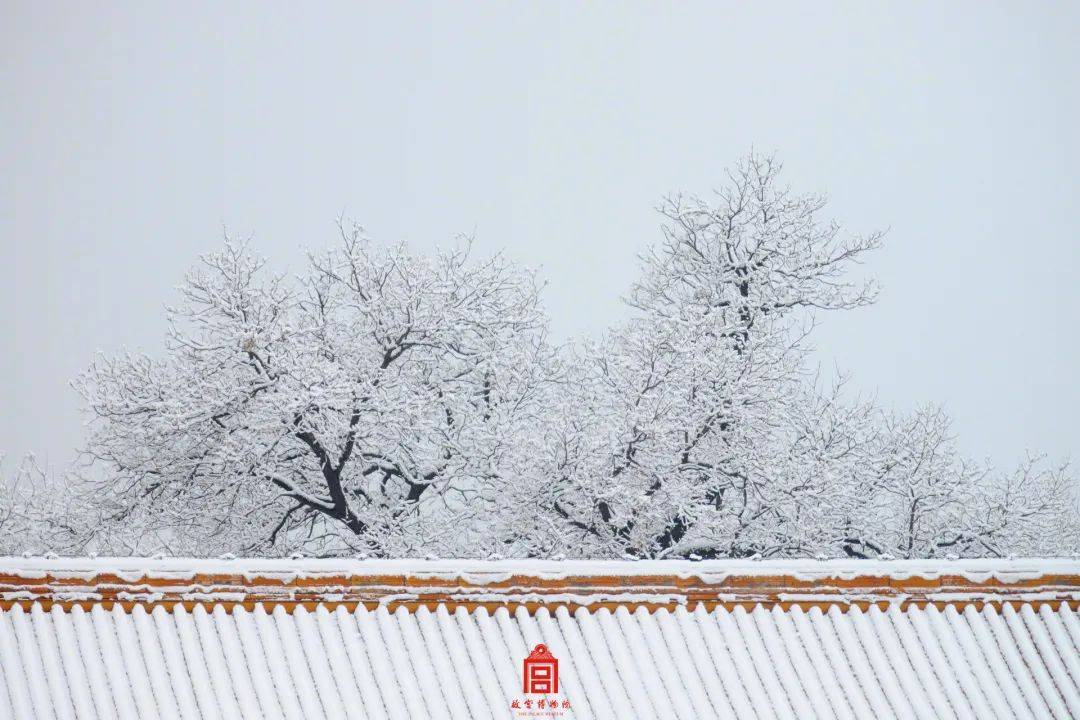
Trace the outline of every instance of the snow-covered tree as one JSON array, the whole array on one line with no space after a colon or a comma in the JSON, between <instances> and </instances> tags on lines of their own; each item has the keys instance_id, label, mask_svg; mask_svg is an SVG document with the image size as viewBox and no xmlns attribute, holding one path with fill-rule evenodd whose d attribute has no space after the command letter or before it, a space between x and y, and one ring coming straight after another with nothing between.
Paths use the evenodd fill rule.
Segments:
<instances>
[{"instance_id":1,"label":"snow-covered tree","mask_svg":"<svg viewBox=\"0 0 1080 720\"><path fill-rule=\"evenodd\" d=\"M25 552L44 553L60 550L76 550L88 533L87 519L91 516L79 503L80 498L67 477L54 474L42 467L31 454L11 466L0 452L0 555L13 555Z\"/></svg>"},{"instance_id":2,"label":"snow-covered tree","mask_svg":"<svg viewBox=\"0 0 1080 720\"><path fill-rule=\"evenodd\" d=\"M184 278L164 354L102 357L76 382L91 419L86 450L93 480L57 482L26 470L5 484L0 500L0 534L10 551L33 524L21 546L131 553L327 554L653 558L782 557L917 557L1071 553L1080 550L1076 481L1067 469L1031 457L1006 474L961 456L944 411L931 405L902 415L854 394L850 380L821 381L812 361L812 333L818 315L869 306L878 290L853 272L883 238L846 232L826 214L823 197L795 193L782 184L777 161L751 152L710 199L674 195L661 205L662 241L642 255L641 275L626 295L629 317L598 340L551 346L534 276L499 257L473 260L466 245L427 257L372 242L357 228L345 228L336 249L312 256L296 279L269 273L245 243L228 242Z\"/></svg>"},{"instance_id":3,"label":"snow-covered tree","mask_svg":"<svg viewBox=\"0 0 1080 720\"><path fill-rule=\"evenodd\" d=\"M244 243L228 243L223 251L206 256L181 287L183 303L169 310L170 332L165 358L139 355L99 359L77 384L92 414L88 451L108 472L99 490L115 503L102 525L107 544L136 537L181 552L275 552L300 547L308 551L412 554L461 542L495 485L515 476L529 450L528 431L544 413L542 389L551 381L551 355L533 277L497 257L474 263L465 248L419 258L401 246L377 247L356 228L344 232L340 248L310 258L306 272L295 283L268 273Z\"/></svg>"},{"instance_id":4,"label":"snow-covered tree","mask_svg":"<svg viewBox=\"0 0 1080 720\"><path fill-rule=\"evenodd\" d=\"M1034 540L1050 535L1059 551L1076 546L1075 517L1064 472L1035 473L1029 467L1007 482L957 455L944 413L931 407L904 418L881 411L871 403L846 401L838 386L822 392L808 367L808 339L817 312L857 308L873 301L875 286L849 280L851 268L880 243L881 235L851 236L822 214L826 203L820 196L795 194L779 183L780 166L770 158L751 154L728 175L728 183L709 201L678 196L660 206L666 221L663 242L642 256L642 275L626 300L638 313L599 343L587 345L578 354L571 401L562 404L545 457L545 483L506 498L544 508L543 518L532 524L511 524L503 532L526 555L561 553L613 557L712 557L845 555L854 557L989 554L1049 547ZM1017 511L1017 482L1032 491L1030 510Z\"/></svg>"},{"instance_id":5,"label":"snow-covered tree","mask_svg":"<svg viewBox=\"0 0 1080 720\"><path fill-rule=\"evenodd\" d=\"M663 204L664 242L644 255L642 278L632 287L627 302L639 312L602 343L586 348L581 383L588 401L577 404L580 417L559 426L564 432L594 434L590 443L577 437L561 439L554 447L586 447L587 458L556 458L557 485L548 505L585 542L606 554L657 557L691 554L704 557L795 552L777 533L789 519L784 513L790 494L809 491L791 467L790 422L805 400L805 363L808 311L852 308L871 302L875 288L846 280L849 267L878 244L880 235L852 236L821 215L825 201L819 196L794 194L778 183L779 167L772 159L751 155L733 170L711 204L698 198L674 197ZM573 466L573 474L557 470Z\"/></svg>"},{"instance_id":6,"label":"snow-covered tree","mask_svg":"<svg viewBox=\"0 0 1080 720\"><path fill-rule=\"evenodd\" d=\"M856 557L932 557L1062 553L1080 550L1076 507L1071 488L1074 482L1066 466L1049 467L1039 458L1028 458L1011 472L1002 474L987 465L964 458L956 449L949 419L939 407L924 407L905 417L868 407L870 421L850 431L849 437L857 437L862 456L855 462L849 462L830 489L828 501L822 505L831 532L819 540L824 547L840 547L845 554Z\"/></svg>"}]
</instances>

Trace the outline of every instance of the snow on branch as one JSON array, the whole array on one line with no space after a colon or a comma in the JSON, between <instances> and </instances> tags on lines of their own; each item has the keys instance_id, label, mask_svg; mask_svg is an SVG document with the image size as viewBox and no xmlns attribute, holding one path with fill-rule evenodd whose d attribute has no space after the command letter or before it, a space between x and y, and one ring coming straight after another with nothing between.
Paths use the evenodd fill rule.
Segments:
<instances>
[{"instance_id":1,"label":"snow on branch","mask_svg":"<svg viewBox=\"0 0 1080 720\"><path fill-rule=\"evenodd\" d=\"M828 384L816 377L808 357L816 313L869 306L878 290L851 273L883 241L881 233L850 234L827 215L824 197L797 194L782 184L776 159L752 153L735 166L711 198L675 195L662 202L663 236L642 258L641 275L627 292L628 318L598 340L551 344L537 277L501 256L475 258L466 240L428 256L373 241L358 227L343 224L335 247L311 254L297 278L272 273L248 243L229 239L187 274L168 313L166 352L99 357L75 383L89 418L85 456L94 471L58 482L25 464L0 487L0 544L5 552L43 548L136 553L282 555L683 559L845 556L863 558L1070 554L1080 545L1075 476L1034 456L1006 474L961 457L945 414L933 406L898 415L853 396L847 378Z\"/></svg>"}]
</instances>

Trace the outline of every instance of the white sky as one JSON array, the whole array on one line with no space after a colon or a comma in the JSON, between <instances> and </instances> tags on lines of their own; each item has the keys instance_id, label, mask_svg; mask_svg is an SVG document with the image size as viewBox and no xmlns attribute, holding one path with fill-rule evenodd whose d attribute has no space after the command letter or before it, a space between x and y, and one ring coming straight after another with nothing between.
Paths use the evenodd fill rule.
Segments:
<instances>
[{"instance_id":1,"label":"white sky","mask_svg":"<svg viewBox=\"0 0 1080 720\"><path fill-rule=\"evenodd\" d=\"M223 228L256 236L258 248L280 267L297 267L301 246L332 243L334 219L344 210L381 239L407 239L422 249L474 231L480 252L504 248L513 259L544 268L555 331L559 336L598 331L624 314L618 298L636 272L636 250L658 237L654 204L670 190L708 191L748 146L778 150L796 188L830 191L833 213L854 229L891 228L887 246L867 267L885 286L878 307L830 318L818 336L823 362L850 370L858 387L901 409L935 399L949 407L965 451L1009 464L1027 449L1079 456L1080 295L1076 197L1080 196L1080 5L1073 3L708 3L665 10L658 3L434 5L369 3L197 6L193 3L46 3L5 1L0 8L0 349L0 449L15 457L31 449L54 464L69 460L82 435L77 396L66 384L99 351L160 348L164 330L162 306L196 254L218 246Z\"/></svg>"}]
</instances>

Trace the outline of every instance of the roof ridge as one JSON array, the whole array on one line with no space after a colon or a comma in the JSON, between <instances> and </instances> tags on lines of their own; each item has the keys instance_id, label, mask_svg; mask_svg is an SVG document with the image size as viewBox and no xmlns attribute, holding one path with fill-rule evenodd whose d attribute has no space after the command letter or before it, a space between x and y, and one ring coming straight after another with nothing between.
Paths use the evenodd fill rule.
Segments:
<instances>
[{"instance_id":1,"label":"roof ridge","mask_svg":"<svg viewBox=\"0 0 1080 720\"><path fill-rule=\"evenodd\" d=\"M1080 562L1047 560L943 563L932 565L922 561L888 565L830 561L805 563L692 563L692 569L662 561L613 564L568 561L542 564L509 562L455 561L452 566L430 561L360 562L310 564L294 561L245 560L165 562L128 558L114 566L108 560L82 564L69 558L9 564L0 558L0 608L38 603L68 609L103 604L110 607L222 605L226 607L283 606L289 611L299 606L396 607L500 608L609 608L739 607L832 607L986 605L1080 605Z\"/></svg>"}]
</instances>

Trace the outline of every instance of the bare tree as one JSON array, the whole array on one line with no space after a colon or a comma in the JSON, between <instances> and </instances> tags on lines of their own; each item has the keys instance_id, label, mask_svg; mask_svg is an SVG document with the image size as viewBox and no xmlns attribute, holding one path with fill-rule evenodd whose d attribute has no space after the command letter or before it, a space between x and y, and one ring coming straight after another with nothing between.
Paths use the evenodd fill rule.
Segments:
<instances>
[{"instance_id":1,"label":"bare tree","mask_svg":"<svg viewBox=\"0 0 1080 720\"><path fill-rule=\"evenodd\" d=\"M0 453L0 555L12 555L24 552L44 553L59 550L77 551L88 532L90 511L79 503L80 496L72 491L72 485L69 478L57 475L42 467L31 454L9 469Z\"/></svg>"},{"instance_id":2,"label":"bare tree","mask_svg":"<svg viewBox=\"0 0 1080 720\"><path fill-rule=\"evenodd\" d=\"M181 287L184 303L170 310L169 350L163 361L140 355L100 360L77 382L93 417L88 452L110 472L100 491L123 499L105 527L131 538L133 528L171 528L169 547L193 552L221 548L263 553L298 546L314 552L360 551L381 554L410 554L424 547L450 546L468 527L467 518L480 510L492 484L514 468L522 449L516 441L541 412L540 388L548 381L546 331L533 278L497 257L471 264L465 248L422 259L401 247L377 248L355 227L344 232L340 248L310 259L306 273L294 283L269 275L244 244L228 243L224 251L207 256Z\"/></svg>"},{"instance_id":3,"label":"bare tree","mask_svg":"<svg viewBox=\"0 0 1080 720\"><path fill-rule=\"evenodd\" d=\"M574 400L562 406L543 466L549 483L516 503L530 502L546 510L545 520L529 527L507 527L504 532L529 555L564 553L614 557L716 557L846 555L855 557L990 554L1049 547L1034 540L1050 533L1059 552L1076 545L1076 514L1068 499L1065 471L1036 472L1028 466L1008 481L959 456L948 433L948 420L940 410L928 407L907 418L886 413L867 402L844 400L843 383L822 391L810 370L807 355L816 312L858 308L874 301L874 284L849 280L853 265L879 245L881 234L849 235L823 213L826 201L818 195L796 195L779 183L780 166L772 158L751 154L732 171L711 202L679 195L663 203L664 241L644 255L642 275L626 300L639 313L599 343L584 346L576 360ZM1019 479L1036 494L1025 513L1017 508Z\"/></svg>"},{"instance_id":4,"label":"bare tree","mask_svg":"<svg viewBox=\"0 0 1080 720\"><path fill-rule=\"evenodd\" d=\"M466 245L427 258L370 242L358 228L344 228L338 248L311 257L296 279L270 274L244 243L229 242L185 277L180 304L168 311L170 329L165 355L99 358L77 382L91 419L87 450L95 480L57 482L27 470L8 482L0 499L0 532L8 547L33 545L124 552L319 554L676 558L754 557L916 557L1070 553L1080 549L1076 483L1068 468L1029 458L1007 474L959 454L945 413L933 405L900 415L855 395L847 378L823 383L813 365L810 345L818 314L866 307L877 295L873 283L854 280L854 267L881 243L881 234L851 235L825 214L825 199L785 188L775 159L751 153L728 174L726 183L709 200L677 195L662 203L663 241L643 255L641 276L626 296L631 316L600 339L551 347L535 277L498 257L472 261Z\"/></svg>"},{"instance_id":5,"label":"bare tree","mask_svg":"<svg viewBox=\"0 0 1080 720\"><path fill-rule=\"evenodd\" d=\"M644 255L642 277L632 288L627 301L639 314L600 344L586 349L583 381L591 400L580 405L601 418L580 418L563 426L574 432L587 425L602 435L598 444L567 438L555 446L600 446L592 462L563 458L555 464L579 468L576 475L561 474L562 493L549 507L583 535L583 541L617 546L617 554L645 557L690 553L702 556L750 555L762 549L751 528L778 523L773 497L783 490L775 453L785 453L785 417L805 381L803 365L806 313L794 318L795 311L845 309L870 303L876 291L871 284L855 285L844 278L849 267L877 245L881 235L846 236L835 222L820 218L825 200L814 195L795 195L779 184L780 166L770 158L751 154L728 175L728 183L717 192L713 203L677 195L660 206L665 219L664 242Z\"/></svg>"}]
</instances>

